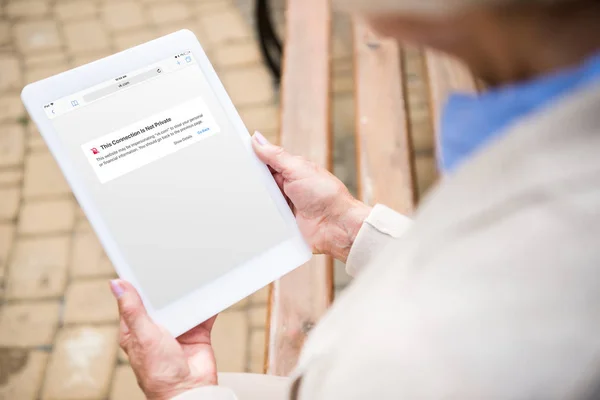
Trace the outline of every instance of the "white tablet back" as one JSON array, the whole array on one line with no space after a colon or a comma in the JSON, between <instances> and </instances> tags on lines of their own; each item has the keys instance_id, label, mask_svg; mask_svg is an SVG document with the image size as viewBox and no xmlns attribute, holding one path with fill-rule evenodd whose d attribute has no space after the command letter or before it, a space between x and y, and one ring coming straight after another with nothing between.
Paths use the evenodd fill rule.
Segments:
<instances>
[{"instance_id":1,"label":"white tablet back","mask_svg":"<svg viewBox=\"0 0 600 400\"><path fill-rule=\"evenodd\" d=\"M34 118L121 275L136 285L151 313L177 333L238 300L306 260L309 254L291 214L265 166L260 164L249 146L249 136L196 41L189 49L180 49L157 61L122 74L93 85L82 85L82 89L43 104L34 104L35 90L46 82L35 84L24 91L25 102ZM182 309L193 310L193 302L215 302L202 306L192 322L170 322ZM167 54L168 37L131 50L141 54L154 51ZM112 68L113 64L130 58L119 54L101 62ZM69 76L53 77L57 85ZM85 67L79 71L80 78L87 76ZM87 66L90 73L100 65ZM75 78L77 70L66 73ZM189 40L189 33L177 33L183 36ZM274 268L274 263L281 263L284 267ZM219 288L224 294L215 296Z\"/></svg>"}]
</instances>

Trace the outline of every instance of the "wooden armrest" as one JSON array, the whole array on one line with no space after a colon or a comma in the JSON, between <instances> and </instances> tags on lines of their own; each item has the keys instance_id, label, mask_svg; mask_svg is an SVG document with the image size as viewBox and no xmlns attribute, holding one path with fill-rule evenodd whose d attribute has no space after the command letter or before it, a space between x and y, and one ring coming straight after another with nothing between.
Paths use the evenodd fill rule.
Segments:
<instances>
[{"instance_id":1,"label":"wooden armrest","mask_svg":"<svg viewBox=\"0 0 600 400\"><path fill-rule=\"evenodd\" d=\"M354 20L354 44L356 87L356 138L359 188L359 197L368 204L382 203L404 214L411 215L415 206L414 176L412 165L412 151L408 125L400 48L395 40L377 38L361 20Z\"/></svg>"},{"instance_id":2,"label":"wooden armrest","mask_svg":"<svg viewBox=\"0 0 600 400\"><path fill-rule=\"evenodd\" d=\"M330 107L329 95L330 81L329 53L330 49L330 13L329 2L320 0L288 0L286 35L283 64L281 96L281 124L280 143L291 153L301 155L327 168L331 168ZM272 284L269 305L268 345L266 363L266 373L287 376L295 366L307 334L325 312L331 303L333 295L333 280L332 259L322 256L316 256L310 262Z\"/></svg>"}]
</instances>

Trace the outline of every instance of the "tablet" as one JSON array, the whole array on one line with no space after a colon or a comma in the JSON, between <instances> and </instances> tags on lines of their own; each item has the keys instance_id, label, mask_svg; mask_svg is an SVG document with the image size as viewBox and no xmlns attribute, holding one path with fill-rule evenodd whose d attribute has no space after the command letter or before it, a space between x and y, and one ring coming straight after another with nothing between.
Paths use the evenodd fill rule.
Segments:
<instances>
[{"instance_id":1,"label":"tablet","mask_svg":"<svg viewBox=\"0 0 600 400\"><path fill-rule=\"evenodd\" d=\"M312 253L300 234L291 210L266 166L259 161L252 149L250 136L197 39L191 31L183 30L111 56L26 86L22 93L23 102L48 145L119 275L137 288L151 317L174 335L178 336L307 261Z\"/></svg>"}]
</instances>

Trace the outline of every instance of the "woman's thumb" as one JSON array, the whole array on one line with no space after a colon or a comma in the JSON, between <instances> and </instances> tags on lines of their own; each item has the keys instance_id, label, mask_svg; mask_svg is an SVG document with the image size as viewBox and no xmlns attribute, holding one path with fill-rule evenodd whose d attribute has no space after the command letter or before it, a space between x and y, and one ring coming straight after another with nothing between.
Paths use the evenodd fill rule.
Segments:
<instances>
[{"instance_id":1,"label":"woman's thumb","mask_svg":"<svg viewBox=\"0 0 600 400\"><path fill-rule=\"evenodd\" d=\"M117 301L120 315L129 329L132 331L138 330L149 322L149 317L139 295L133 286L127 282L117 279L110 281L111 290Z\"/></svg>"},{"instance_id":2,"label":"woman's thumb","mask_svg":"<svg viewBox=\"0 0 600 400\"><path fill-rule=\"evenodd\" d=\"M277 172L284 174L284 176L301 170L302 164L306 162L299 157L295 157L285 151L282 147L271 144L258 130L252 137L252 144L255 152L260 160Z\"/></svg>"},{"instance_id":3,"label":"woman's thumb","mask_svg":"<svg viewBox=\"0 0 600 400\"><path fill-rule=\"evenodd\" d=\"M260 132L256 131L252 137L252 142L253 148L255 152L261 161L270 166L274 168L272 164L274 161L275 155L275 151L277 147L270 143Z\"/></svg>"}]
</instances>

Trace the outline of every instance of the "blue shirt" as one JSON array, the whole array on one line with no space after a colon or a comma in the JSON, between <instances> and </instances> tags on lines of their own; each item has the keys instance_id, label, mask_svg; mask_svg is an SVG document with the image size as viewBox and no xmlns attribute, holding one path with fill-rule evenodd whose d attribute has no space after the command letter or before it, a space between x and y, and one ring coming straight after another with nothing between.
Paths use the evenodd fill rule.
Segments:
<instances>
[{"instance_id":1,"label":"blue shirt","mask_svg":"<svg viewBox=\"0 0 600 400\"><path fill-rule=\"evenodd\" d=\"M455 94L451 95L443 111L441 123L440 146L441 152L440 169L445 172L451 172L473 153L503 133L507 132L507 128L521 118L536 111L554 101L585 85L589 85L596 80L600 80L600 55L596 55L581 65L527 82L494 89L481 94Z\"/></svg>"}]
</instances>

